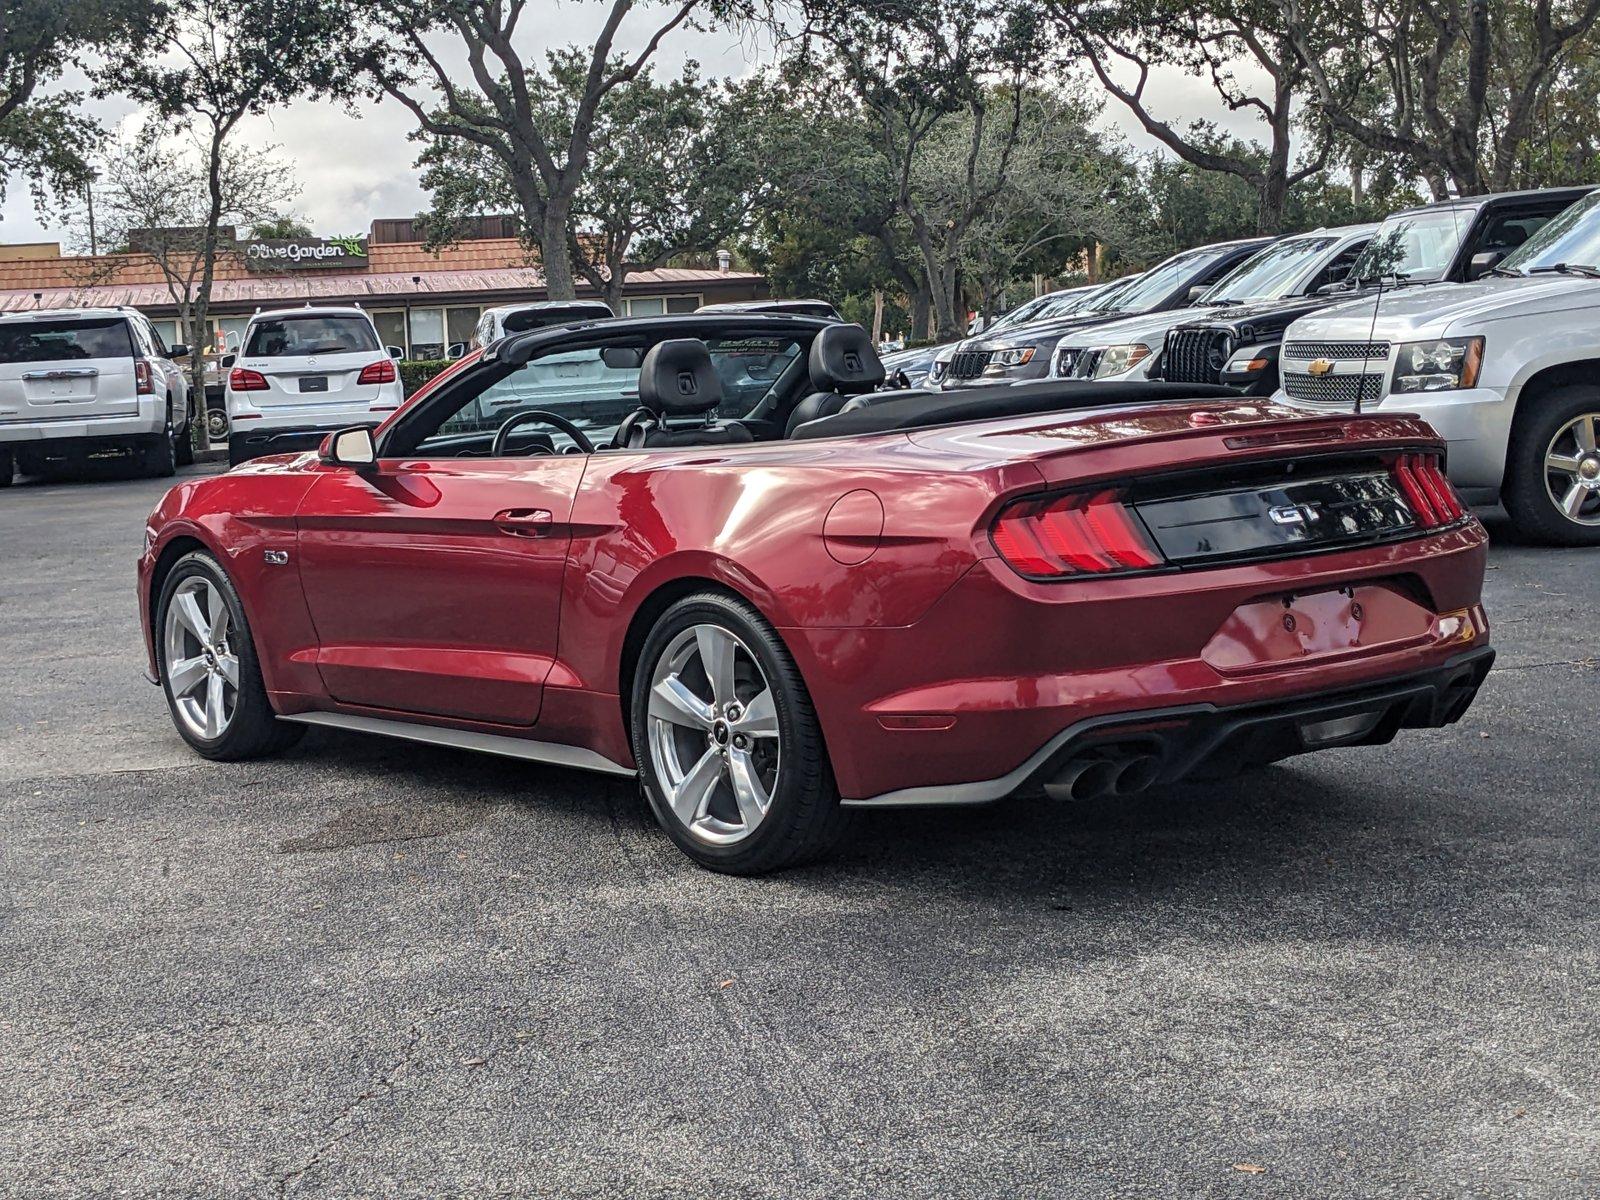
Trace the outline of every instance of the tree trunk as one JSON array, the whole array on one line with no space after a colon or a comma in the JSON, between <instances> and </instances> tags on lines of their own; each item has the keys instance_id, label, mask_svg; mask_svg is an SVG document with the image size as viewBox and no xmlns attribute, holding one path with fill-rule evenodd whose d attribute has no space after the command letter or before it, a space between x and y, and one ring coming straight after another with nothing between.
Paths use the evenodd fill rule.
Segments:
<instances>
[{"instance_id":1,"label":"tree trunk","mask_svg":"<svg viewBox=\"0 0 1600 1200\"><path fill-rule=\"evenodd\" d=\"M872 333L874 344L879 344L883 341L882 332L885 298L881 289L874 289L873 295L874 305L874 311Z\"/></svg>"},{"instance_id":2,"label":"tree trunk","mask_svg":"<svg viewBox=\"0 0 1600 1200\"><path fill-rule=\"evenodd\" d=\"M571 204L571 195L558 195L550 198L545 205L540 229L541 265L545 278L548 300L570 301L576 299L576 284L568 247Z\"/></svg>"}]
</instances>

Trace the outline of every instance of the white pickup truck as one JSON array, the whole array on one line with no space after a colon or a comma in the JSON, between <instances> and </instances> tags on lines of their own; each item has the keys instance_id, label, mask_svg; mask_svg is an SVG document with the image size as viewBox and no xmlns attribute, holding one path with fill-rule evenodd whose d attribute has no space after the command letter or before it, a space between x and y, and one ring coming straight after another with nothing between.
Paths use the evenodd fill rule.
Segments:
<instances>
[{"instance_id":1,"label":"white pickup truck","mask_svg":"<svg viewBox=\"0 0 1600 1200\"><path fill-rule=\"evenodd\" d=\"M1483 278L1473 283L1395 289L1316 312L1291 324L1283 337L1281 402L1320 412L1337 409L1421 414L1449 441L1448 475L1467 500L1480 505L1502 501L1522 534L1566 546L1600 543L1600 191L1567 208Z\"/></svg>"}]
</instances>

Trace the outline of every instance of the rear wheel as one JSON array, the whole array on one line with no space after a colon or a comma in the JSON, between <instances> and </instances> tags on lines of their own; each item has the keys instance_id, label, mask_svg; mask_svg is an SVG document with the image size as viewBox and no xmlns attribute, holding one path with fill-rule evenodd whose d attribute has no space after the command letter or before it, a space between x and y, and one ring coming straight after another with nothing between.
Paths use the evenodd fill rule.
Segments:
<instances>
[{"instance_id":1,"label":"rear wheel","mask_svg":"<svg viewBox=\"0 0 1600 1200\"><path fill-rule=\"evenodd\" d=\"M194 461L194 412L191 404L186 410L183 426L177 432L175 447L175 461L178 466L192 465Z\"/></svg>"},{"instance_id":2,"label":"rear wheel","mask_svg":"<svg viewBox=\"0 0 1600 1200\"><path fill-rule=\"evenodd\" d=\"M678 601L663 615L646 639L633 680L631 735L645 797L659 823L684 853L710 869L733 874L762 874L823 856L843 832L847 813L842 809L811 700L793 660L771 627L747 605L713 592Z\"/></svg>"},{"instance_id":3,"label":"rear wheel","mask_svg":"<svg viewBox=\"0 0 1600 1200\"><path fill-rule=\"evenodd\" d=\"M208 554L196 551L179 560L165 579L156 611L156 633L163 688L176 729L188 744L204 757L225 761L255 758L285 749L300 738L304 727L277 719L266 694L250 629L237 593L218 563Z\"/></svg>"},{"instance_id":4,"label":"rear wheel","mask_svg":"<svg viewBox=\"0 0 1600 1200\"><path fill-rule=\"evenodd\" d=\"M13 453L9 447L0 447L0 488L10 487L14 481L15 471L15 463Z\"/></svg>"},{"instance_id":5,"label":"rear wheel","mask_svg":"<svg viewBox=\"0 0 1600 1200\"><path fill-rule=\"evenodd\" d=\"M162 432L148 437L140 448L141 466L146 474L156 477L166 477L175 474L177 462L177 433L173 424L169 407L167 418Z\"/></svg>"},{"instance_id":6,"label":"rear wheel","mask_svg":"<svg viewBox=\"0 0 1600 1200\"><path fill-rule=\"evenodd\" d=\"M1541 541L1571 546L1600 544L1600 418L1600 388L1578 385L1560 388L1524 402L1531 406L1518 417L1509 449L1507 482L1501 496L1519 531Z\"/></svg>"}]
</instances>

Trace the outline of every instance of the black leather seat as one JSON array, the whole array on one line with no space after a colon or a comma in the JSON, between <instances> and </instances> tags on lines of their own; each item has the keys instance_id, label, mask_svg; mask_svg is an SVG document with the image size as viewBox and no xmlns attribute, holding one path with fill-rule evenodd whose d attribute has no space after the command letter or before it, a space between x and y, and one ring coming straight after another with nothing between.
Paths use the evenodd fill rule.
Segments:
<instances>
[{"instance_id":1,"label":"black leather seat","mask_svg":"<svg viewBox=\"0 0 1600 1200\"><path fill-rule=\"evenodd\" d=\"M718 421L714 412L723 399L722 386L706 344L697 338L663 340L652 347L643 358L638 384L641 407L621 424L612 442L616 447L649 448L747 443L753 440L750 431L740 423ZM701 418L695 423L669 427L669 419Z\"/></svg>"},{"instance_id":2,"label":"black leather seat","mask_svg":"<svg viewBox=\"0 0 1600 1200\"><path fill-rule=\"evenodd\" d=\"M885 369L867 332L857 324L836 324L823 329L812 342L807 364L810 381L815 391L798 402L786 421L785 436L791 436L801 424L838 413L854 398L874 391L885 382Z\"/></svg>"}]
</instances>

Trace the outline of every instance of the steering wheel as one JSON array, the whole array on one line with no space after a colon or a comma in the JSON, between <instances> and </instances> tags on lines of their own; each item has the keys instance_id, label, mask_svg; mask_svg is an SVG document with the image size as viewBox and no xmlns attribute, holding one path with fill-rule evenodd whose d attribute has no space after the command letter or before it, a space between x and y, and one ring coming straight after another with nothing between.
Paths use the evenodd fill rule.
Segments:
<instances>
[{"instance_id":1,"label":"steering wheel","mask_svg":"<svg viewBox=\"0 0 1600 1200\"><path fill-rule=\"evenodd\" d=\"M491 448L491 457L504 457L504 448L512 431L522 425L537 422L551 425L567 435L584 454L595 454L595 446L585 433L568 419L546 410L528 410L511 415L497 430Z\"/></svg>"}]
</instances>

